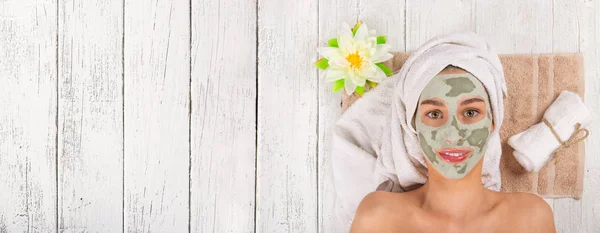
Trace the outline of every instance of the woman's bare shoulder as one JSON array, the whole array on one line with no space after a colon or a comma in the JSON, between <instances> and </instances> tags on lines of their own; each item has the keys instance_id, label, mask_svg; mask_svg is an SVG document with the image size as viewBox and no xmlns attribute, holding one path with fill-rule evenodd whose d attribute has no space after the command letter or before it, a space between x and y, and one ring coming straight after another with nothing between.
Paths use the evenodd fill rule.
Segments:
<instances>
[{"instance_id":1,"label":"woman's bare shoulder","mask_svg":"<svg viewBox=\"0 0 600 233\"><path fill-rule=\"evenodd\" d=\"M504 193L504 200L509 206L516 207L522 207L520 208L528 207L534 209L549 211L551 212L552 210L546 201L537 195L532 193L520 192L514 192L510 193Z\"/></svg>"},{"instance_id":2,"label":"woman's bare shoulder","mask_svg":"<svg viewBox=\"0 0 600 233\"><path fill-rule=\"evenodd\" d=\"M356 214L355 218L360 217L366 217L383 215L387 215L391 211L397 212L397 208L394 207L399 205L406 206L409 204L408 197L405 193L399 193L383 191L374 191L365 196L359 205Z\"/></svg>"},{"instance_id":3,"label":"woman's bare shoulder","mask_svg":"<svg viewBox=\"0 0 600 233\"><path fill-rule=\"evenodd\" d=\"M412 198L410 193L400 193L381 191L374 191L365 196L358 207L354 218L350 232L368 232L385 231L398 219L405 219L407 212L408 214L415 204L410 199Z\"/></svg>"},{"instance_id":4,"label":"woman's bare shoulder","mask_svg":"<svg viewBox=\"0 0 600 233\"><path fill-rule=\"evenodd\" d=\"M512 222L519 226L526 227L529 231L542 232L555 232L554 219L552 209L544 199L535 194L520 192L516 192L512 193L503 193L503 202L506 208L503 208L513 217Z\"/></svg>"}]
</instances>

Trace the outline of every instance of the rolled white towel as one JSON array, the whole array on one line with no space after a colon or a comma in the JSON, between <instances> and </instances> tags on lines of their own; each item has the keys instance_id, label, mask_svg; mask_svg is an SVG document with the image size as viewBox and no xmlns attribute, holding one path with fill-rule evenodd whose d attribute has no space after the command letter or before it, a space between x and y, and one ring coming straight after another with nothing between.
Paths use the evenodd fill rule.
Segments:
<instances>
[{"instance_id":1,"label":"rolled white towel","mask_svg":"<svg viewBox=\"0 0 600 233\"><path fill-rule=\"evenodd\" d=\"M543 121L532 126L526 130L512 136L508 139L508 143L514 150L513 154L518 162L528 171L533 171L537 172L546 164L553 154L561 145L549 127ZM563 142L568 141L576 129L576 124L579 123L582 129L591 122L591 110L585 105L579 96L575 93L567 91L562 91L558 97L548 108L544 114L544 118L553 128ZM580 132L572 137L581 138L585 134Z\"/></svg>"}]
</instances>

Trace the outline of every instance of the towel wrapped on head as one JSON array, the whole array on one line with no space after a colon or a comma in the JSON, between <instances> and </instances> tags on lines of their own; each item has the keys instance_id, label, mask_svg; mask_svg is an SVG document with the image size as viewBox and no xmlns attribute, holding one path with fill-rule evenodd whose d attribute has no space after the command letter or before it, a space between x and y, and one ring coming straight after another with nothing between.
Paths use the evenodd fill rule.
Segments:
<instances>
[{"instance_id":1,"label":"towel wrapped on head","mask_svg":"<svg viewBox=\"0 0 600 233\"><path fill-rule=\"evenodd\" d=\"M425 183L427 179L427 166L412 122L421 92L430 80L448 65L459 67L471 73L481 81L488 93L495 127L488 139L488 146L484 157L482 173L482 183L488 189L499 191L501 182L500 167L501 146L499 132L504 115L503 100L507 93L503 69L498 56L484 39L472 32L458 32L435 37L424 44L411 54L398 73L386 79L375 88L367 93L344 112L334 127L332 143L332 166L337 199L335 204L338 232L348 232L359 203L368 193L378 190L384 190L398 192L409 191Z\"/></svg>"}]
</instances>

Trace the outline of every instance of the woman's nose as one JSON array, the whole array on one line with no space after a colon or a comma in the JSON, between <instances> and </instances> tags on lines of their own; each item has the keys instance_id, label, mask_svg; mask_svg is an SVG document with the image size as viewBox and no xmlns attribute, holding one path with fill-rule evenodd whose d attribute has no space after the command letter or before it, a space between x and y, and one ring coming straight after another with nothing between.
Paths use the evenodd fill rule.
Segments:
<instances>
[{"instance_id":1,"label":"woman's nose","mask_svg":"<svg viewBox=\"0 0 600 233\"><path fill-rule=\"evenodd\" d=\"M445 138L444 140L447 144L452 145L456 145L461 143L464 139L461 137L457 137L459 138Z\"/></svg>"}]
</instances>

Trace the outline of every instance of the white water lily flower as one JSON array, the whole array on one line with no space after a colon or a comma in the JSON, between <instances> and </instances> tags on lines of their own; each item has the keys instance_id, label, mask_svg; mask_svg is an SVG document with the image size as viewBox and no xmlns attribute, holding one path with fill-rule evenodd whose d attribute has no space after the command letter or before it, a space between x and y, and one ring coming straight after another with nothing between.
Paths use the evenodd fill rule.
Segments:
<instances>
[{"instance_id":1,"label":"white water lily flower","mask_svg":"<svg viewBox=\"0 0 600 233\"><path fill-rule=\"evenodd\" d=\"M345 79L344 86L346 92L349 96L353 93L357 86L364 86L367 80L378 83L387 76L376 64L390 59L394 56L389 52L391 46L384 44L377 44L377 37L374 30L369 31L367 25L362 22L359 26L354 36L349 25L345 21L342 28L339 32L337 37L338 47L322 47L318 49L319 53L328 60L328 67L323 74L326 82L333 82L341 79Z\"/></svg>"}]
</instances>

